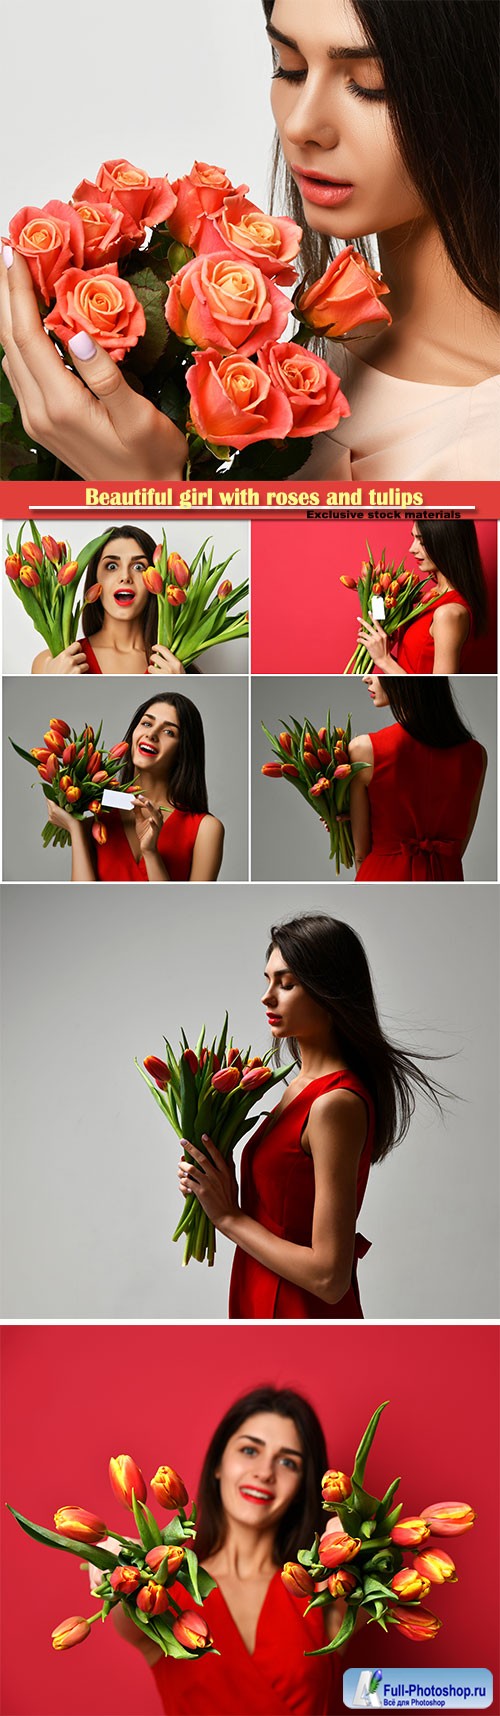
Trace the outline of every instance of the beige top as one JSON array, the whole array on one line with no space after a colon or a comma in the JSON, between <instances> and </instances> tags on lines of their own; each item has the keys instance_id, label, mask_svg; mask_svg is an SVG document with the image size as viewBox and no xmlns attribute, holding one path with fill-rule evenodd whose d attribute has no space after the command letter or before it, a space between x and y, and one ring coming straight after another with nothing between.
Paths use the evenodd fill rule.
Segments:
<instances>
[{"instance_id":1,"label":"beige top","mask_svg":"<svg viewBox=\"0 0 500 1716\"><path fill-rule=\"evenodd\" d=\"M332 479L344 481L394 480L412 483L423 481L489 481L500 480L500 374L470 387L437 386L401 380L374 369L345 347L331 343L329 353L330 363L338 374L351 409L351 416L341 420L335 430L315 437L311 454L300 474L325 481Z\"/></svg>"}]
</instances>

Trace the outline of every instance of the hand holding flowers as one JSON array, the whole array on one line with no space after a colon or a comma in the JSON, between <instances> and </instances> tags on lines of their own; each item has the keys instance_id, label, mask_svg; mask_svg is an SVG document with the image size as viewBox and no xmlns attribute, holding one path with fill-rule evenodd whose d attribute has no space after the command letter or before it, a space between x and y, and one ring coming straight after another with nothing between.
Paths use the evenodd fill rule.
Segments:
<instances>
[{"instance_id":1,"label":"hand holding flowers","mask_svg":"<svg viewBox=\"0 0 500 1716\"><path fill-rule=\"evenodd\" d=\"M351 869L354 859L349 808L350 785L355 775L368 765L361 763L350 763L349 746L351 738L351 715L344 727L334 726L329 710L326 725L318 730L306 719L302 724L294 719L279 735L274 735L261 723L278 762L264 764L261 773L267 777L287 780L298 789L304 799L319 815L330 836L330 860L335 859L337 876L342 865Z\"/></svg>"},{"instance_id":2,"label":"hand holding flowers","mask_svg":"<svg viewBox=\"0 0 500 1716\"><path fill-rule=\"evenodd\" d=\"M190 565L175 551L169 554L164 530L161 542L155 550L152 566L144 569L143 578L148 590L157 596L158 610L158 646L172 652L185 669L198 657L217 644L248 636L248 612L232 614L231 610L248 596L249 588L247 580L235 587L224 575L235 554L214 566L214 545L206 552L209 539L205 539Z\"/></svg>"},{"instance_id":3,"label":"hand holding flowers","mask_svg":"<svg viewBox=\"0 0 500 1716\"><path fill-rule=\"evenodd\" d=\"M53 657L58 656L76 641L82 605L75 603L78 586L94 554L99 554L111 533L111 527L89 543L73 558L69 545L48 535L41 536L34 521L30 521L32 542L23 535L28 526L21 524L14 549L7 535L7 556L5 562L5 571L14 593L22 603ZM86 595L85 606L98 598L101 586L96 585Z\"/></svg>"},{"instance_id":4,"label":"hand holding flowers","mask_svg":"<svg viewBox=\"0 0 500 1716\"><path fill-rule=\"evenodd\" d=\"M36 770L43 784L43 791L51 806L51 817L41 832L44 848L50 844L65 846L71 842L71 820L82 821L89 811L93 816L91 831L96 843L103 845L107 839L107 832L103 818L107 815L102 803L103 791L118 781L129 745L123 740L107 751L101 743L102 721L97 732L88 724L79 734L60 718L51 718L48 731L43 735L43 745L27 752L11 739L12 748ZM124 790L135 791L135 781Z\"/></svg>"},{"instance_id":5,"label":"hand holding flowers","mask_svg":"<svg viewBox=\"0 0 500 1716\"><path fill-rule=\"evenodd\" d=\"M363 563L358 581L348 576L341 576L340 581L346 588L357 592L361 607L358 644L344 671L345 674L364 675L372 670L374 662L381 668L390 652L390 641L399 629L432 608L433 602L422 600L427 581L419 579L418 574L405 568L403 560L396 569L394 561L387 564L385 548L376 564L370 547L367 542L368 560ZM374 597L382 602L384 613L382 621L373 612Z\"/></svg>"}]
</instances>

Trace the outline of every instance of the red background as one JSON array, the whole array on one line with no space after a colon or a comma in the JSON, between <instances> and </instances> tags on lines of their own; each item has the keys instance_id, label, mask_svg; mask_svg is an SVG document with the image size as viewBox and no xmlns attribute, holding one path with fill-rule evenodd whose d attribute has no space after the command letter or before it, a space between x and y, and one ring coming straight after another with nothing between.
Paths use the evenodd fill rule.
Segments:
<instances>
[{"instance_id":1,"label":"red background","mask_svg":"<svg viewBox=\"0 0 500 1716\"><path fill-rule=\"evenodd\" d=\"M402 1471L404 1513L414 1514L434 1501L457 1499L471 1503L479 1515L474 1530L449 1543L440 1540L458 1562L459 1584L434 1588L427 1604L445 1623L434 1644L415 1646L392 1632L363 1632L350 1649L345 1666L377 1664L496 1668L495 1654L498 1631L498 1333L494 1327L463 1326L215 1327L53 1326L4 1329L3 1452L4 1497L30 1518L50 1527L56 1506L74 1504L93 1510L126 1534L132 1520L111 1495L106 1469L110 1454L132 1452L148 1479L160 1463L172 1463L194 1490L208 1437L228 1404L259 1381L295 1385L309 1397L325 1425L330 1463L350 1472L355 1447L375 1406L390 1397L370 1459L367 1478L374 1493L382 1494L390 1479ZM3 1716L153 1716L160 1706L147 1666L115 1634L111 1618L75 1650L57 1656L50 1645L51 1628L69 1615L94 1611L78 1561L31 1542L8 1514L3 1513Z\"/></svg>"},{"instance_id":2,"label":"red background","mask_svg":"<svg viewBox=\"0 0 500 1716\"><path fill-rule=\"evenodd\" d=\"M252 532L251 590L252 594L252 669L253 673L304 674L342 673L357 643L358 597L339 582L341 573L358 579L368 539L376 560L385 546L388 560L405 561L409 567L417 567L410 554L411 522L386 522L375 520L367 522L254 522ZM497 662L497 522L479 522L476 526L490 603L488 635L477 640L470 648L467 671L495 673Z\"/></svg>"}]
</instances>

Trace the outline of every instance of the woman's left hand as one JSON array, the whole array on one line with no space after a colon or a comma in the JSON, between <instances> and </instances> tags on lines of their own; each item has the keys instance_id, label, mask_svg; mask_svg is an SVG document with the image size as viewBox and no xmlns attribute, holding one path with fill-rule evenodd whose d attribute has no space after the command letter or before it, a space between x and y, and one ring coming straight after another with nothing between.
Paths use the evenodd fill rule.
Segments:
<instances>
[{"instance_id":1,"label":"woman's left hand","mask_svg":"<svg viewBox=\"0 0 500 1716\"><path fill-rule=\"evenodd\" d=\"M194 1192L203 1209L216 1228L223 1232L225 1221L239 1209L236 1174L232 1161L227 1162L208 1136L203 1135L206 1155L187 1140L182 1141L194 1159L194 1166L182 1157L178 1170L180 1189L184 1196Z\"/></svg>"},{"instance_id":2,"label":"woman's left hand","mask_svg":"<svg viewBox=\"0 0 500 1716\"><path fill-rule=\"evenodd\" d=\"M185 669L183 665L173 652L165 646L155 644L152 649L147 670L148 674L159 673L171 675L185 675Z\"/></svg>"},{"instance_id":3,"label":"woman's left hand","mask_svg":"<svg viewBox=\"0 0 500 1716\"><path fill-rule=\"evenodd\" d=\"M393 640L388 638L383 628L377 620L367 621L360 621L358 636L358 643L367 648L377 666L383 666L391 656L391 647Z\"/></svg>"},{"instance_id":4,"label":"woman's left hand","mask_svg":"<svg viewBox=\"0 0 500 1716\"><path fill-rule=\"evenodd\" d=\"M163 825L162 811L141 795L134 796L133 807L136 831L142 853L156 851L158 839Z\"/></svg>"}]
</instances>

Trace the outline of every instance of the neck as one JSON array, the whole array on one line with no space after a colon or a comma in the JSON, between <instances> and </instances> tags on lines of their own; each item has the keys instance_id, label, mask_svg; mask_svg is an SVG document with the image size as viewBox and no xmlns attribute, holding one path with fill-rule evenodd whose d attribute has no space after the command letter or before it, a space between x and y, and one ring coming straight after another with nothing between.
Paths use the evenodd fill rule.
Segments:
<instances>
[{"instance_id":1,"label":"neck","mask_svg":"<svg viewBox=\"0 0 500 1716\"><path fill-rule=\"evenodd\" d=\"M300 1056L300 1077L307 1081L325 1076L336 1071L340 1071L345 1064L345 1060L341 1055L336 1041L332 1046L331 1036L328 1041L322 1044L305 1040L298 1040L298 1045Z\"/></svg>"},{"instance_id":2,"label":"neck","mask_svg":"<svg viewBox=\"0 0 500 1716\"><path fill-rule=\"evenodd\" d=\"M144 637L142 626L142 621L140 616L128 621L124 618L118 620L105 613L101 630L96 634L95 641L107 648L112 649L118 654L129 654L136 650L145 653Z\"/></svg>"},{"instance_id":3,"label":"neck","mask_svg":"<svg viewBox=\"0 0 500 1716\"><path fill-rule=\"evenodd\" d=\"M156 806L162 806L170 804L169 793L169 782L168 777L159 777L155 771L144 770L136 771L139 776L138 792L148 799Z\"/></svg>"},{"instance_id":4,"label":"neck","mask_svg":"<svg viewBox=\"0 0 500 1716\"><path fill-rule=\"evenodd\" d=\"M276 1565L275 1558L275 1534L273 1529L265 1530L255 1527L230 1523L228 1529L225 1541L217 1556L220 1574L224 1577L245 1580L255 1579L273 1571Z\"/></svg>"},{"instance_id":5,"label":"neck","mask_svg":"<svg viewBox=\"0 0 500 1716\"><path fill-rule=\"evenodd\" d=\"M474 383L498 372L498 318L474 297L459 278L448 257L439 231L430 217L424 216L415 222L383 233L379 236L380 267L391 294L388 302L393 324L366 341L366 361L395 374L408 372L408 378L462 385Z\"/></svg>"}]
</instances>

